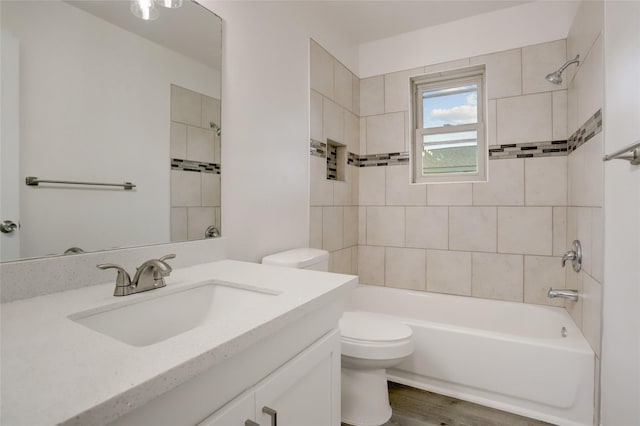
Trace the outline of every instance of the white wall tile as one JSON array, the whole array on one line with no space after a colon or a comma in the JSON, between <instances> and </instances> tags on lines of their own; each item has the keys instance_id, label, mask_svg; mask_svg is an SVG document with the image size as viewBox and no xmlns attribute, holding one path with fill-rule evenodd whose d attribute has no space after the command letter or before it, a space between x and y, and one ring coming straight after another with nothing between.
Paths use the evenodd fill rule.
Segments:
<instances>
[{"instance_id":1,"label":"white wall tile","mask_svg":"<svg viewBox=\"0 0 640 426\"><path fill-rule=\"evenodd\" d=\"M224 236L221 226L221 207L214 207L215 217L215 226L220 232L222 236Z\"/></svg>"},{"instance_id":2,"label":"white wall tile","mask_svg":"<svg viewBox=\"0 0 640 426\"><path fill-rule=\"evenodd\" d=\"M201 178L200 173L177 170L171 170L171 207L196 206L201 206Z\"/></svg>"},{"instance_id":3,"label":"white wall tile","mask_svg":"<svg viewBox=\"0 0 640 426\"><path fill-rule=\"evenodd\" d=\"M488 165L489 173L489 182L473 183L473 205L524 205L524 159L501 159L489 161Z\"/></svg>"},{"instance_id":4,"label":"white wall tile","mask_svg":"<svg viewBox=\"0 0 640 426\"><path fill-rule=\"evenodd\" d=\"M584 297L582 297L583 282L584 272L576 273L568 264L565 270L566 289L573 289L578 291L579 297L578 301L565 300L565 307L576 324L582 329L582 325L583 303Z\"/></svg>"},{"instance_id":5,"label":"white wall tile","mask_svg":"<svg viewBox=\"0 0 640 426\"><path fill-rule=\"evenodd\" d=\"M188 236L188 240L197 240L205 238L205 232L208 227L215 225L215 209L212 207L189 207L187 212L188 218L188 224L187 228Z\"/></svg>"},{"instance_id":6,"label":"white wall tile","mask_svg":"<svg viewBox=\"0 0 640 426\"><path fill-rule=\"evenodd\" d=\"M366 154L366 118L362 117L361 117L359 121L359 126L360 130L359 134L360 138L359 149L357 152L360 156Z\"/></svg>"},{"instance_id":7,"label":"white wall tile","mask_svg":"<svg viewBox=\"0 0 640 426\"><path fill-rule=\"evenodd\" d=\"M584 182L584 191L583 197L577 198L582 201L582 205L598 207L603 207L604 189L604 162L601 160L604 154L603 149L603 133L601 132L588 141L579 148L584 148L585 173L581 178Z\"/></svg>"},{"instance_id":8,"label":"white wall tile","mask_svg":"<svg viewBox=\"0 0 640 426\"><path fill-rule=\"evenodd\" d=\"M344 115L343 108L337 104L326 98L323 98L323 134L325 143L329 139L340 143L344 143Z\"/></svg>"},{"instance_id":9,"label":"white wall tile","mask_svg":"<svg viewBox=\"0 0 640 426\"><path fill-rule=\"evenodd\" d=\"M441 250L427 250L427 274L426 285L427 291L434 292L460 295L471 296L471 253Z\"/></svg>"},{"instance_id":10,"label":"white wall tile","mask_svg":"<svg viewBox=\"0 0 640 426\"><path fill-rule=\"evenodd\" d=\"M437 184L427 185L427 204L434 206L468 206L472 205L473 195L472 184L468 183L457 183L451 184Z\"/></svg>"},{"instance_id":11,"label":"white wall tile","mask_svg":"<svg viewBox=\"0 0 640 426\"><path fill-rule=\"evenodd\" d=\"M358 209L358 245L366 245L366 207L359 206Z\"/></svg>"},{"instance_id":12,"label":"white wall tile","mask_svg":"<svg viewBox=\"0 0 640 426\"><path fill-rule=\"evenodd\" d=\"M221 203L221 175L210 173L199 173L201 176L201 205L204 206L219 207Z\"/></svg>"},{"instance_id":13,"label":"white wall tile","mask_svg":"<svg viewBox=\"0 0 640 426\"><path fill-rule=\"evenodd\" d=\"M349 180L345 181L333 181L334 190L333 191L334 195L334 199L333 204L337 206L344 206L352 204L352 187L351 182ZM352 176L349 175L347 179L349 179Z\"/></svg>"},{"instance_id":14,"label":"white wall tile","mask_svg":"<svg viewBox=\"0 0 640 426\"><path fill-rule=\"evenodd\" d=\"M566 88L566 77L560 85L553 84L546 80L545 76L557 69L566 61L566 41L565 39L524 47L523 46L522 52L523 94L527 94L557 90Z\"/></svg>"},{"instance_id":15,"label":"white wall tile","mask_svg":"<svg viewBox=\"0 0 640 426\"><path fill-rule=\"evenodd\" d=\"M585 337L598 357L600 357L601 351L602 293L602 286L588 274L584 274L583 289L582 295L583 299L582 324L582 330Z\"/></svg>"},{"instance_id":16,"label":"white wall tile","mask_svg":"<svg viewBox=\"0 0 640 426\"><path fill-rule=\"evenodd\" d=\"M550 92L530 95L499 99L497 101L497 140L498 144L505 144L531 142L550 141L552 136L552 96Z\"/></svg>"},{"instance_id":17,"label":"white wall tile","mask_svg":"<svg viewBox=\"0 0 640 426\"><path fill-rule=\"evenodd\" d=\"M406 229L405 244L407 247L440 249L447 249L449 237L448 207L406 207Z\"/></svg>"},{"instance_id":18,"label":"white wall tile","mask_svg":"<svg viewBox=\"0 0 640 426\"><path fill-rule=\"evenodd\" d=\"M354 114L344 109L344 143L347 147L347 152L357 153L359 152L360 134L360 121L358 117Z\"/></svg>"},{"instance_id":19,"label":"white wall tile","mask_svg":"<svg viewBox=\"0 0 640 426\"><path fill-rule=\"evenodd\" d=\"M561 256L568 250L567 233L567 207L553 207L553 256Z\"/></svg>"},{"instance_id":20,"label":"white wall tile","mask_svg":"<svg viewBox=\"0 0 640 426\"><path fill-rule=\"evenodd\" d=\"M354 246L350 248L352 253L351 260L351 270L350 274L354 275L358 275L358 258L359 248L358 246Z\"/></svg>"},{"instance_id":21,"label":"white wall tile","mask_svg":"<svg viewBox=\"0 0 640 426\"><path fill-rule=\"evenodd\" d=\"M577 91L573 82L571 82L568 89L567 94L567 134L569 138L583 123L578 123L578 100Z\"/></svg>"},{"instance_id":22,"label":"white wall tile","mask_svg":"<svg viewBox=\"0 0 640 426\"><path fill-rule=\"evenodd\" d=\"M552 140L564 140L568 139L568 98L567 89L562 91L556 91L552 93L552 109L553 113L552 120Z\"/></svg>"},{"instance_id":23,"label":"white wall tile","mask_svg":"<svg viewBox=\"0 0 640 426\"><path fill-rule=\"evenodd\" d=\"M323 207L322 241L323 249L330 251L338 250L344 248L343 241L343 225L344 215L342 207Z\"/></svg>"},{"instance_id":24,"label":"white wall tile","mask_svg":"<svg viewBox=\"0 0 640 426\"><path fill-rule=\"evenodd\" d=\"M186 159L187 151L187 125L175 122L171 122L170 127L170 154L171 158Z\"/></svg>"},{"instance_id":25,"label":"white wall tile","mask_svg":"<svg viewBox=\"0 0 640 426\"><path fill-rule=\"evenodd\" d=\"M315 41L311 40L310 45L310 72L311 88L332 99L334 95L334 58L318 44Z\"/></svg>"},{"instance_id":26,"label":"white wall tile","mask_svg":"<svg viewBox=\"0 0 640 426\"><path fill-rule=\"evenodd\" d=\"M191 160L211 163L215 163L214 138L214 133L212 130L189 126L187 126L187 159Z\"/></svg>"},{"instance_id":27,"label":"white wall tile","mask_svg":"<svg viewBox=\"0 0 640 426\"><path fill-rule=\"evenodd\" d=\"M481 64L486 64L487 68L486 75L488 98L492 99L522 95L521 49L514 49L487 55L478 56L470 58L470 65Z\"/></svg>"},{"instance_id":28,"label":"white wall tile","mask_svg":"<svg viewBox=\"0 0 640 426\"><path fill-rule=\"evenodd\" d=\"M495 252L497 247L496 240L497 212L495 207L449 207L449 248L453 250Z\"/></svg>"},{"instance_id":29,"label":"white wall tile","mask_svg":"<svg viewBox=\"0 0 640 426\"><path fill-rule=\"evenodd\" d=\"M385 262L385 247L379 247L369 246L363 245L358 245L358 268L359 282L363 284L378 285L384 285L385 271L384 272Z\"/></svg>"},{"instance_id":30,"label":"white wall tile","mask_svg":"<svg viewBox=\"0 0 640 426\"><path fill-rule=\"evenodd\" d=\"M352 74L346 67L336 60L334 60L334 98L335 102L350 111L353 110L353 87Z\"/></svg>"},{"instance_id":31,"label":"white wall tile","mask_svg":"<svg viewBox=\"0 0 640 426\"><path fill-rule=\"evenodd\" d=\"M351 199L352 205L358 205L359 201L359 167L351 166L347 166L347 175L350 183L351 189Z\"/></svg>"},{"instance_id":32,"label":"white wall tile","mask_svg":"<svg viewBox=\"0 0 640 426\"><path fill-rule=\"evenodd\" d=\"M565 206L567 203L567 156L560 156L558 157L549 157L529 158L525 159L525 200L527 206Z\"/></svg>"},{"instance_id":33,"label":"white wall tile","mask_svg":"<svg viewBox=\"0 0 640 426\"><path fill-rule=\"evenodd\" d=\"M324 158L314 156L310 156L310 202L311 206L329 206L333 204L333 181L327 180L326 177L326 159Z\"/></svg>"},{"instance_id":34,"label":"white wall tile","mask_svg":"<svg viewBox=\"0 0 640 426\"><path fill-rule=\"evenodd\" d=\"M360 79L356 76L352 74L352 91L353 107L352 112L360 117Z\"/></svg>"},{"instance_id":35,"label":"white wall tile","mask_svg":"<svg viewBox=\"0 0 640 426\"><path fill-rule=\"evenodd\" d=\"M218 136L214 131L214 162L218 164L220 164L222 160L221 159L221 136Z\"/></svg>"},{"instance_id":36,"label":"white wall tile","mask_svg":"<svg viewBox=\"0 0 640 426\"><path fill-rule=\"evenodd\" d=\"M603 18L604 16L604 1L588 1L581 2L567 37L567 58L573 58L579 53L580 59L584 60L596 39L603 30L604 26ZM577 69L574 65L566 70L567 81L571 81Z\"/></svg>"},{"instance_id":37,"label":"white wall tile","mask_svg":"<svg viewBox=\"0 0 640 426\"><path fill-rule=\"evenodd\" d=\"M547 297L548 288L561 289L565 289L565 272L561 266L559 257L524 256L524 303L530 303L564 307L564 299L557 298L553 299Z\"/></svg>"},{"instance_id":38,"label":"white wall tile","mask_svg":"<svg viewBox=\"0 0 640 426\"><path fill-rule=\"evenodd\" d=\"M405 207L367 207L366 222L367 245L404 247L405 211Z\"/></svg>"},{"instance_id":39,"label":"white wall tile","mask_svg":"<svg viewBox=\"0 0 640 426\"><path fill-rule=\"evenodd\" d=\"M523 256L519 255L514 255L483 253L472 253L472 296L477 297L522 302L524 289L523 280Z\"/></svg>"},{"instance_id":40,"label":"white wall tile","mask_svg":"<svg viewBox=\"0 0 640 426\"><path fill-rule=\"evenodd\" d=\"M344 241L343 243L345 247L349 247L354 246L358 244L358 231L359 233L358 220L359 208L356 206L349 206L344 208L344 226L343 231Z\"/></svg>"},{"instance_id":41,"label":"white wall tile","mask_svg":"<svg viewBox=\"0 0 640 426\"><path fill-rule=\"evenodd\" d=\"M202 106L201 95L195 92L173 85L171 85L171 121L179 122L193 126L200 127L202 115L201 112Z\"/></svg>"},{"instance_id":42,"label":"white wall tile","mask_svg":"<svg viewBox=\"0 0 640 426\"><path fill-rule=\"evenodd\" d=\"M582 268L586 273L591 274L592 272L592 263L593 255L592 246L593 238L592 233L593 229L592 222L592 209L587 207L581 207L576 209L577 216L576 217L576 237L574 238L581 242L582 252ZM570 240L568 244L572 244Z\"/></svg>"},{"instance_id":43,"label":"white wall tile","mask_svg":"<svg viewBox=\"0 0 640 426\"><path fill-rule=\"evenodd\" d=\"M497 145L497 100L488 100L487 121L488 141L488 145Z\"/></svg>"},{"instance_id":44,"label":"white wall tile","mask_svg":"<svg viewBox=\"0 0 640 426\"><path fill-rule=\"evenodd\" d=\"M385 181L386 167L363 167L359 169L359 205L385 205Z\"/></svg>"},{"instance_id":45,"label":"white wall tile","mask_svg":"<svg viewBox=\"0 0 640 426\"><path fill-rule=\"evenodd\" d=\"M200 127L210 129L212 128L211 123L212 123L220 127L221 123L221 100L213 98L208 96L202 95L202 114L201 123Z\"/></svg>"},{"instance_id":46,"label":"white wall tile","mask_svg":"<svg viewBox=\"0 0 640 426\"><path fill-rule=\"evenodd\" d=\"M498 252L503 253L515 253L537 255L552 255L552 207L498 207Z\"/></svg>"},{"instance_id":47,"label":"white wall tile","mask_svg":"<svg viewBox=\"0 0 640 426\"><path fill-rule=\"evenodd\" d=\"M380 75L380 76L371 77L360 80L360 117L382 114L384 113L384 76Z\"/></svg>"},{"instance_id":48,"label":"white wall tile","mask_svg":"<svg viewBox=\"0 0 640 426\"><path fill-rule=\"evenodd\" d=\"M587 170L585 168L585 160L586 144L584 144L569 154L567 159L568 165L568 177L567 181L568 191L568 204L574 206L586 205L586 201L588 189L586 185Z\"/></svg>"},{"instance_id":49,"label":"white wall tile","mask_svg":"<svg viewBox=\"0 0 640 426\"><path fill-rule=\"evenodd\" d=\"M323 207L310 207L310 212L309 247L315 248L322 249L322 243L323 235L322 231L323 227Z\"/></svg>"},{"instance_id":50,"label":"white wall tile","mask_svg":"<svg viewBox=\"0 0 640 426\"><path fill-rule=\"evenodd\" d=\"M338 250L330 253L331 261L331 267L330 271L335 273L350 274L352 267L352 252L351 248L345 248L347 249Z\"/></svg>"},{"instance_id":51,"label":"white wall tile","mask_svg":"<svg viewBox=\"0 0 640 426\"><path fill-rule=\"evenodd\" d=\"M404 205L409 206L422 205L426 205L426 185L416 184L410 184L410 165L397 165L385 167L386 171L386 205Z\"/></svg>"},{"instance_id":52,"label":"white wall tile","mask_svg":"<svg viewBox=\"0 0 640 426\"><path fill-rule=\"evenodd\" d=\"M580 126L590 117L603 106L604 91L603 60L602 36L600 36L594 44L588 56L582 60L572 83L577 91L577 106L578 112L577 116L578 126Z\"/></svg>"},{"instance_id":53,"label":"white wall tile","mask_svg":"<svg viewBox=\"0 0 640 426\"><path fill-rule=\"evenodd\" d=\"M366 118L366 154L372 154L396 152L401 152L405 151L405 115L402 111L396 113L392 113L380 115L370 116Z\"/></svg>"},{"instance_id":54,"label":"white wall tile","mask_svg":"<svg viewBox=\"0 0 640 426\"><path fill-rule=\"evenodd\" d=\"M312 89L310 92L310 138L319 141L324 142L323 135L323 99L322 95Z\"/></svg>"},{"instance_id":55,"label":"white wall tile","mask_svg":"<svg viewBox=\"0 0 640 426\"><path fill-rule=\"evenodd\" d=\"M604 256L604 227L603 208L592 208L592 241L591 245L592 257L591 273L592 277L601 283L604 282L603 268Z\"/></svg>"},{"instance_id":56,"label":"white wall tile","mask_svg":"<svg viewBox=\"0 0 640 426\"><path fill-rule=\"evenodd\" d=\"M424 67L401 71L384 75L385 93L384 91L385 113L403 111L408 111L410 103L410 78L416 76L424 75Z\"/></svg>"},{"instance_id":57,"label":"white wall tile","mask_svg":"<svg viewBox=\"0 0 640 426\"><path fill-rule=\"evenodd\" d=\"M188 237L187 230L187 207L177 207L171 208L171 242L182 241L186 241Z\"/></svg>"},{"instance_id":58,"label":"white wall tile","mask_svg":"<svg viewBox=\"0 0 640 426\"><path fill-rule=\"evenodd\" d=\"M387 247L385 250L385 286L390 287L426 291L425 278L425 267L426 259L425 250L420 249L402 248L393 248Z\"/></svg>"}]
</instances>

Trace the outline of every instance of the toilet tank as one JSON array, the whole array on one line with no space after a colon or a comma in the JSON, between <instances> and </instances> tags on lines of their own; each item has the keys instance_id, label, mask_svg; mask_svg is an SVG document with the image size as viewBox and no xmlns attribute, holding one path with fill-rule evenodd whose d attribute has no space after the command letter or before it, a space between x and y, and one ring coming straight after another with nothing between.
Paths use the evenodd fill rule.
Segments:
<instances>
[{"instance_id":1,"label":"toilet tank","mask_svg":"<svg viewBox=\"0 0 640 426\"><path fill-rule=\"evenodd\" d=\"M262 264L272 265L285 267L305 269L320 271L328 271L329 257L328 251L319 249L307 248L299 248L273 254L262 258Z\"/></svg>"}]
</instances>

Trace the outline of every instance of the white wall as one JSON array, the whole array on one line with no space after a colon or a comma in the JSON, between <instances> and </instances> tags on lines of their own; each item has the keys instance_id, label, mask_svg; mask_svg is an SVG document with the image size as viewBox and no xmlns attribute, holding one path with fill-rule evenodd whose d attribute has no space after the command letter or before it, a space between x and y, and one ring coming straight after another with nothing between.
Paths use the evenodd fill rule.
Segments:
<instances>
[{"instance_id":1,"label":"white wall","mask_svg":"<svg viewBox=\"0 0 640 426\"><path fill-rule=\"evenodd\" d=\"M223 18L222 128L223 132L222 155L222 227L224 235L230 239L229 257L236 259L258 261L265 255L280 250L308 246L309 198L309 37L313 38L329 48L340 47L341 61L354 63L355 49L339 43L330 28L322 28L311 18L299 11L305 6L294 2L206 2L203 4Z\"/></svg>"},{"instance_id":2,"label":"white wall","mask_svg":"<svg viewBox=\"0 0 640 426\"><path fill-rule=\"evenodd\" d=\"M500 10L448 23L411 32L361 45L359 51L359 74L361 78L433 64L525 46L566 38L570 26L579 4L577 1L539 1Z\"/></svg>"},{"instance_id":3,"label":"white wall","mask_svg":"<svg viewBox=\"0 0 640 426\"><path fill-rule=\"evenodd\" d=\"M22 258L61 252L72 245L92 250L169 241L169 163L170 83L219 98L218 78L215 71L140 37L125 31L63 2L2 2L2 30L10 29L19 40L21 48L21 176L36 176L44 179L116 182L131 181L138 186L135 191L33 187L21 186Z\"/></svg>"},{"instance_id":4,"label":"white wall","mask_svg":"<svg viewBox=\"0 0 640 426\"><path fill-rule=\"evenodd\" d=\"M611 426L638 424L640 417L640 193L640 166L630 166L627 161L615 160L605 164L605 275L603 291L602 406L602 425ZM609 153L640 139L640 26L640 2L627 2L605 1L605 107L604 114L605 152Z\"/></svg>"}]
</instances>

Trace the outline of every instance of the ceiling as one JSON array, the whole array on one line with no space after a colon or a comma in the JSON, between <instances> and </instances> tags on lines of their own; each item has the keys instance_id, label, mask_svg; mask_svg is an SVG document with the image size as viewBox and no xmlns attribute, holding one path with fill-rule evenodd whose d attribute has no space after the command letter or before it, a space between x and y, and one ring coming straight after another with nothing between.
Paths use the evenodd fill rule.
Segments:
<instances>
[{"instance_id":1,"label":"ceiling","mask_svg":"<svg viewBox=\"0 0 640 426\"><path fill-rule=\"evenodd\" d=\"M210 67L219 70L221 69L221 20L212 12L196 3L189 1L184 1L183 6L177 9L168 9L158 6L159 18L153 21L144 21L135 17L130 11L130 1L98 0L64 0L69 4L133 33L178 52Z\"/></svg>"},{"instance_id":2,"label":"ceiling","mask_svg":"<svg viewBox=\"0 0 640 426\"><path fill-rule=\"evenodd\" d=\"M345 37L353 44L357 45L428 27L437 25L530 2L531 0L457 0L372 1L368 0L352 1L341 1L325 0L323 1L303 1L305 8L316 19L325 22L328 28L333 28Z\"/></svg>"}]
</instances>

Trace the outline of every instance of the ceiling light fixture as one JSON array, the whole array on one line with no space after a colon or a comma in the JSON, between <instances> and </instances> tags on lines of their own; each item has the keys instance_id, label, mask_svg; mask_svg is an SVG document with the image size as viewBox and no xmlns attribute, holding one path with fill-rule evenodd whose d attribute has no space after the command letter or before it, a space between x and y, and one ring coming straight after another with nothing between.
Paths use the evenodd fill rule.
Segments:
<instances>
[{"instance_id":1,"label":"ceiling light fixture","mask_svg":"<svg viewBox=\"0 0 640 426\"><path fill-rule=\"evenodd\" d=\"M165 8L175 9L181 7L183 0L131 0L131 12L137 17L143 20L148 21L154 20L159 17L159 13L155 5L156 3Z\"/></svg>"}]
</instances>

